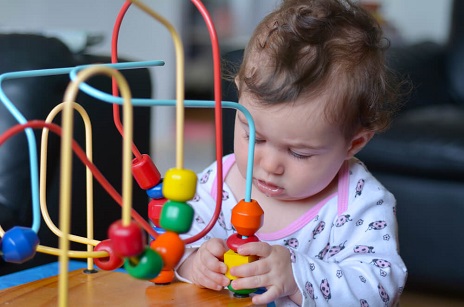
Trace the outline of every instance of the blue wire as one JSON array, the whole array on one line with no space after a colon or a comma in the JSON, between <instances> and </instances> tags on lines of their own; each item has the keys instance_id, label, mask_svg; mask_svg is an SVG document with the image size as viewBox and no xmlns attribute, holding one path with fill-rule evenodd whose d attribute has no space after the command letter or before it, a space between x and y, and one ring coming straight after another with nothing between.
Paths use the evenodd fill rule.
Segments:
<instances>
[{"instance_id":1,"label":"blue wire","mask_svg":"<svg viewBox=\"0 0 464 307\"><path fill-rule=\"evenodd\" d=\"M31 77L47 76L65 74L70 74L71 80L75 80L78 71L94 65L80 65L82 66L72 67L12 72L5 73L0 75L0 99L5 106L20 124L26 124L27 120L14 105L4 92L2 86L3 80ZM36 141L32 128L27 128L25 132L28 141L30 166L33 218L33 222L32 229L37 233L40 227L40 211L39 198L38 167L36 145ZM246 188L244 201L249 202L251 201L254 148L255 142L255 126L251 115L247 109L236 102L222 101L220 105L224 108L230 108L239 110L244 114L249 125L250 133L246 178ZM123 99L98 90L90 86L82 81L79 86L81 90L94 97L105 102L110 103L123 104ZM97 64L108 66L117 69L128 69L141 68L151 66L164 66L164 61L153 61L131 62L106 64ZM131 103L135 106L176 106L176 100L161 100L133 98ZM185 107L194 107L215 108L215 101L186 100L184 103Z\"/></svg>"},{"instance_id":2,"label":"blue wire","mask_svg":"<svg viewBox=\"0 0 464 307\"><path fill-rule=\"evenodd\" d=\"M246 188L244 200L247 202L251 201L253 165L253 163L255 140L255 125L252 116L246 108L236 102L222 101L221 106L224 108L230 108L239 110L244 114L248 123L250 131L249 132L250 137L249 142L246 178ZM87 94L108 103L123 105L123 99L98 90L84 82L81 82L78 87ZM175 106L176 102L175 100L161 100L147 99L133 98L131 103L135 106ZM214 101L184 100L184 107L205 107L212 108L216 105ZM83 69L87 66L78 66L70 72L70 77L72 81L76 80L78 71ZM127 63L124 63L126 68L134 67L138 67L138 62L131 62Z\"/></svg>"},{"instance_id":3,"label":"blue wire","mask_svg":"<svg viewBox=\"0 0 464 307\"><path fill-rule=\"evenodd\" d=\"M39 193L38 170L38 165L37 142L32 128L27 128L25 131L27 139L29 151L30 177L33 216L32 229L35 233L38 233L41 221L40 216L40 202ZM26 124L27 120L6 95L3 89L2 84L4 80L13 79L32 77L49 76L54 75L67 74L76 67L68 67L66 68L62 68L9 72L0 75L0 101L4 104L7 109L20 124ZM127 63L107 64L110 66L121 69L151 66L160 66L164 65L164 61L146 61L128 65Z\"/></svg>"}]
</instances>

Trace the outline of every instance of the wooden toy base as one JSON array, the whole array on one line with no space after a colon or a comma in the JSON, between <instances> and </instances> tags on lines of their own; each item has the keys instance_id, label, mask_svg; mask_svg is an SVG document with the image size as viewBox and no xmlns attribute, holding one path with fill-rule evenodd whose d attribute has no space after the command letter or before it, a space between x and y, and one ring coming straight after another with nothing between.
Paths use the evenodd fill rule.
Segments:
<instances>
[{"instance_id":1,"label":"wooden toy base","mask_svg":"<svg viewBox=\"0 0 464 307\"><path fill-rule=\"evenodd\" d=\"M69 287L68 306L75 306L194 306L231 306L235 307L252 306L251 298L235 298L227 289L218 292L206 289L202 289L194 285L181 282L174 282L168 285L156 285L148 281L135 279L125 273L101 271L93 274L87 274L80 270L69 272ZM29 283L6 289L0 291L0 305L17 306L56 306L58 301L58 277L54 276Z\"/></svg>"}]
</instances>

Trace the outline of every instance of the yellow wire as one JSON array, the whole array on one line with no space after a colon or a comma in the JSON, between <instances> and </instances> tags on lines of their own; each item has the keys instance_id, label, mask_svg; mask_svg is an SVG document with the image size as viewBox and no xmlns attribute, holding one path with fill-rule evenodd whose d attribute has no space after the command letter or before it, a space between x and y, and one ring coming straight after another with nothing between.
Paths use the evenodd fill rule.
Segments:
<instances>
[{"instance_id":1,"label":"yellow wire","mask_svg":"<svg viewBox=\"0 0 464 307\"><path fill-rule=\"evenodd\" d=\"M172 37L175 48L176 62L176 166L178 169L182 169L184 165L183 159L184 133L184 61L184 49L180 37L173 26L168 21L141 2L137 0L129 0L146 13L153 17L168 29Z\"/></svg>"},{"instance_id":2,"label":"yellow wire","mask_svg":"<svg viewBox=\"0 0 464 307\"><path fill-rule=\"evenodd\" d=\"M60 201L60 228L63 234L60 238L59 243L59 256L60 272L58 281L59 283L59 306L66 306L68 301L68 267L69 259L68 255L69 247L70 215L71 199L72 152L71 146L72 142L73 116L73 105L79 89L79 85L90 77L98 73L105 74L115 79L121 93L123 100L123 107L124 115L123 119L124 129L123 150L122 207L122 222L123 226L128 226L131 220L132 180L131 165L132 161L132 140L133 136L131 95L129 87L126 81L120 72L107 66L93 66L82 70L78 73L76 79L68 85L64 96L63 119L63 133L61 145L61 174Z\"/></svg>"},{"instance_id":3,"label":"yellow wire","mask_svg":"<svg viewBox=\"0 0 464 307\"><path fill-rule=\"evenodd\" d=\"M92 251L94 252L78 251L68 250L67 255L70 258L82 258L80 259L89 258L102 258L109 257L109 253L105 251ZM39 252L57 256L61 255L60 254L60 249L41 245L37 245L37 251Z\"/></svg>"},{"instance_id":4,"label":"yellow wire","mask_svg":"<svg viewBox=\"0 0 464 307\"><path fill-rule=\"evenodd\" d=\"M47 159L48 141L49 129L45 127L42 132L40 164L40 204L42 215L46 224L53 233L59 237L62 237L62 232L58 229L50 218L47 206L46 195L47 169ZM80 236L72 235L69 236L69 240L87 245L88 252L93 252L93 246L97 245L99 241L94 240L93 194L93 179L91 170L87 167L86 170L86 201L87 211L87 237L85 238ZM92 126L88 114L82 106L74 102L73 106L79 113L84 123L85 131L86 155L88 160L92 162L92 151L93 147L92 142ZM51 123L56 116L63 108L63 102L54 108L49 114L46 119L46 123ZM88 266L88 270L93 270L93 258L89 257L87 261Z\"/></svg>"}]
</instances>

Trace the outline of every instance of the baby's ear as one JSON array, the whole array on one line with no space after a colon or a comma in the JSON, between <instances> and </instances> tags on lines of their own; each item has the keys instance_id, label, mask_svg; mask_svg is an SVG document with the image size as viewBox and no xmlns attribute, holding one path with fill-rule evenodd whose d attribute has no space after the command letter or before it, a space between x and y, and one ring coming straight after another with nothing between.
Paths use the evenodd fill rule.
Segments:
<instances>
[{"instance_id":1,"label":"baby's ear","mask_svg":"<svg viewBox=\"0 0 464 307\"><path fill-rule=\"evenodd\" d=\"M361 130L361 131L354 135L349 144L347 153L347 157L348 159L352 157L356 154L371 140L375 133L372 131L365 130Z\"/></svg>"},{"instance_id":2,"label":"baby's ear","mask_svg":"<svg viewBox=\"0 0 464 307\"><path fill-rule=\"evenodd\" d=\"M234 79L235 84L237 88L237 90L239 90L239 86L240 84L238 76L237 75Z\"/></svg>"}]
</instances>

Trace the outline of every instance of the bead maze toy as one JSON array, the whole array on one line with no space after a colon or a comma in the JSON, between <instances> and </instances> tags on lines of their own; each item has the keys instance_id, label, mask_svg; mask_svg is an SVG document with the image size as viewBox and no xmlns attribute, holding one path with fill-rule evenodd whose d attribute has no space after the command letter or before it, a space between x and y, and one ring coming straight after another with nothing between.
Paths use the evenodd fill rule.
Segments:
<instances>
[{"instance_id":1,"label":"bead maze toy","mask_svg":"<svg viewBox=\"0 0 464 307\"><path fill-rule=\"evenodd\" d=\"M230 249L224 256L224 262L229 267L254 261L255 257L237 255L237 247L244 243L259 241L255 234L262 224L263 211L258 203L251 198L255 130L251 116L245 108L234 102L221 101L221 74L218 39L209 14L200 0L191 0L204 18L210 35L213 54L214 84L214 101L189 101L184 99L183 74L184 64L182 43L172 24L138 0L124 1L114 26L111 55L112 63L74 67L5 73L0 76L0 100L19 122L0 136L0 146L14 135L24 132L27 136L30 159L33 223L32 227L16 226L6 231L0 227L0 254L6 262L23 263L34 257L36 251L59 256L58 298L60 307L68 304L68 266L70 258L87 258L87 272L95 272L94 265L103 270L111 271L123 266L131 276L161 284L170 283L174 277L174 269L184 254L185 244L194 242L208 233L217 221L221 208L221 197L217 198L216 208L212 219L201 232L191 237L182 239L180 235L190 231L195 212L188 202L195 196L197 176L194 172L183 168L184 122L184 107L215 108L216 158L218 162L218 175L217 194L222 194L222 138L221 131L222 121L221 108L235 108L244 114L249 122L250 134L248 157L246 190L244 198L233 208L231 221L237 232L228 238L227 244ZM168 29L173 39L176 55L176 100L161 100L132 98L129 87L119 70L143 67L164 65L163 61L153 61L118 63L117 48L119 30L125 14L131 5L135 5ZM112 105L115 125L123 138L123 183L121 194L116 190L92 162L91 123L85 109L76 102L77 91L82 91ZM149 155L140 153L132 140L132 110L134 106L171 106L176 108L176 165L162 177ZM55 107L45 121L25 118L15 107L1 88L2 81L9 79L48 76L58 74L69 74L71 80L64 95L63 102ZM72 152L87 166L87 238L69 234L70 228ZM49 131L61 136L61 173L59 227L55 226L48 214L46 199L46 151ZM112 224L108 230L108 238L100 241L93 238L92 175L122 208L122 218ZM150 199L147 207L149 222L132 209L131 201L132 191L132 176ZM37 234L41 221L41 214L48 227L59 237L59 248L41 246ZM78 112L85 124L86 136L85 152L72 136L74 111ZM102 74L112 79L112 96L88 85L85 81L96 74ZM40 154L36 152L36 141L31 129L42 129L41 150ZM71 240L87 246L87 251L74 251L69 249ZM228 287L237 296L245 296L257 289L237 290ZM62 126L53 123L53 118L62 112ZM123 124L120 120L120 104L123 109ZM225 275L231 280L236 279L228 271ZM148 244L147 233L154 239ZM37 160L40 155L40 177Z\"/></svg>"}]
</instances>

